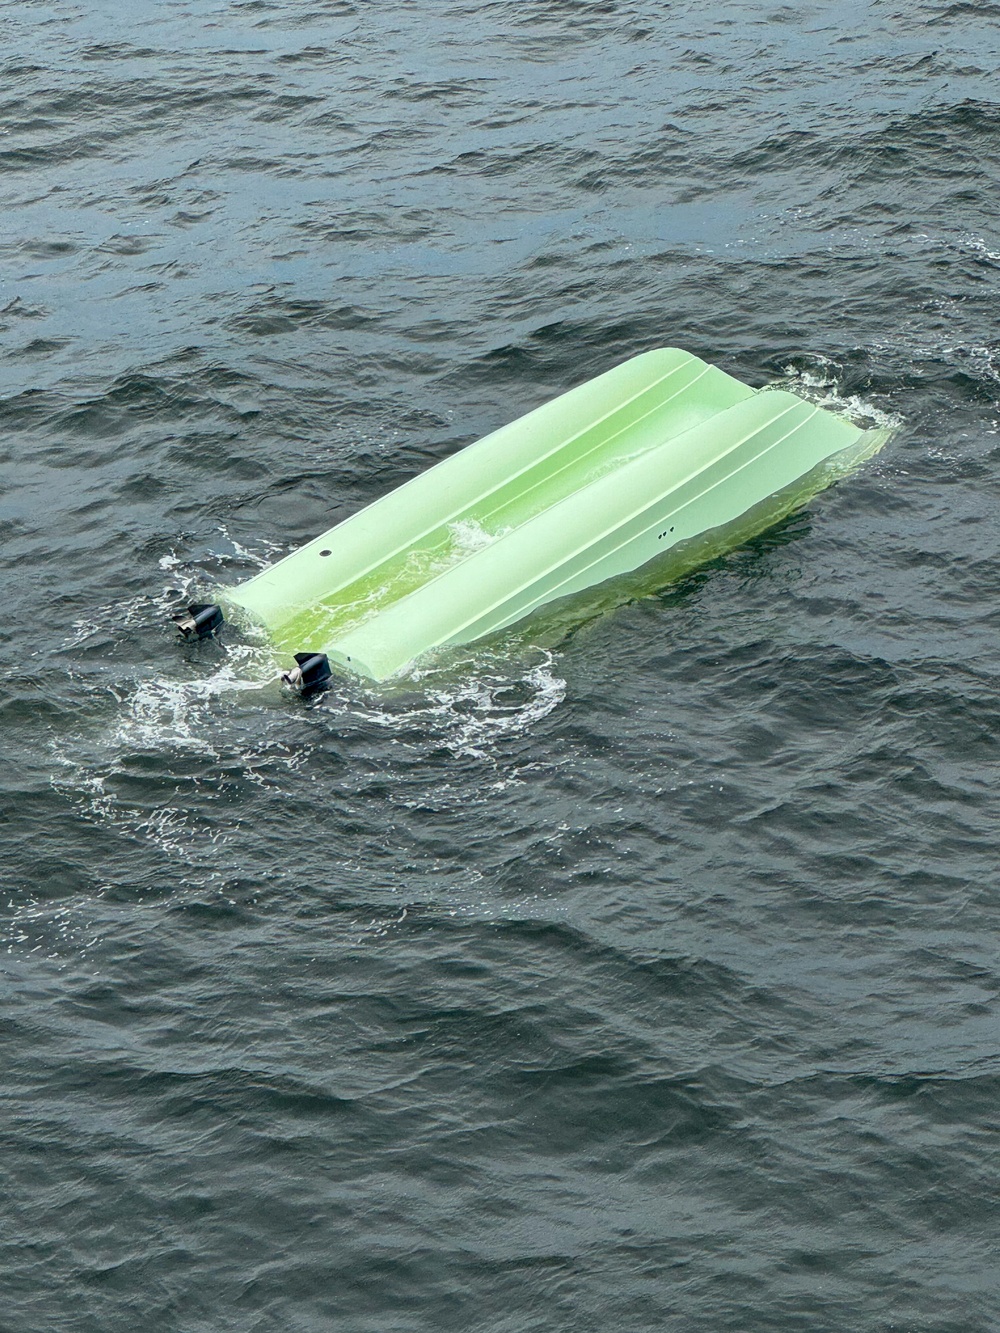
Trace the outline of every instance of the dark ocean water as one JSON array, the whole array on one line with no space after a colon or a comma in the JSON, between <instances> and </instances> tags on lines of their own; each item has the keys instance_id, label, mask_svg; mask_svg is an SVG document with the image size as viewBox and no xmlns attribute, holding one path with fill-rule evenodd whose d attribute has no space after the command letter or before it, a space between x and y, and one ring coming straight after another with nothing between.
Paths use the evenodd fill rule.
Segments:
<instances>
[{"instance_id":1,"label":"dark ocean water","mask_svg":"<svg viewBox=\"0 0 1000 1333\"><path fill-rule=\"evenodd\" d=\"M6 1333L281 1331L983 1333L1000 1328L997 793L1000 663L1000 5L981 3L672 4L576 0L9 1L0 8L0 521L4 578L2 721L3 1033L0 1327ZM687 579L533 644L501 639L382 691L345 681L314 707L283 696L261 645L180 646L166 620L176 596L237 580L456 448L635 352L680 344L756 385L775 380L900 428L883 454L793 518Z\"/></svg>"}]
</instances>

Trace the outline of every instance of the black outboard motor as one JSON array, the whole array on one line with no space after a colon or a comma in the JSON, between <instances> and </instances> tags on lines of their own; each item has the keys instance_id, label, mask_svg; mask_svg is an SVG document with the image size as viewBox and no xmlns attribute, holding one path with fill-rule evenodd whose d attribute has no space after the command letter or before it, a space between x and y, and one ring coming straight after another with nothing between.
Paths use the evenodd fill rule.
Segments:
<instances>
[{"instance_id":1,"label":"black outboard motor","mask_svg":"<svg viewBox=\"0 0 1000 1333\"><path fill-rule=\"evenodd\" d=\"M175 613L172 617L184 638L196 638L200 640L217 633L224 623L222 610L215 604L196 604L189 605L185 612Z\"/></svg>"},{"instance_id":2,"label":"black outboard motor","mask_svg":"<svg viewBox=\"0 0 1000 1333\"><path fill-rule=\"evenodd\" d=\"M298 653L294 655L297 666L282 675L282 680L302 696L306 698L321 692L327 688L332 676L332 672L328 657L324 654Z\"/></svg>"}]
</instances>

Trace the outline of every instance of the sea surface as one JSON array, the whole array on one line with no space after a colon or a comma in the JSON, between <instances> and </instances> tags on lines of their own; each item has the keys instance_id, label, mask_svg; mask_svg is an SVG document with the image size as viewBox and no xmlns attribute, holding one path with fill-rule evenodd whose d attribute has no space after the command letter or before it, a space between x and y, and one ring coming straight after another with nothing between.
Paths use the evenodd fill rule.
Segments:
<instances>
[{"instance_id":1,"label":"sea surface","mask_svg":"<svg viewBox=\"0 0 1000 1333\"><path fill-rule=\"evenodd\" d=\"M0 10L0 522L2 532L0 1330L10 1333L979 1333L1000 1329L1000 872L1000 4L889 0L795 4L680 0L6 0ZM242 635L186 646L168 621L177 604L241 579L464 444L627 357L660 345L681 345L756 386L775 381L896 432L882 453L792 517L685 578L545 632L503 636L380 688L346 678L309 705L283 691L267 644Z\"/></svg>"}]
</instances>

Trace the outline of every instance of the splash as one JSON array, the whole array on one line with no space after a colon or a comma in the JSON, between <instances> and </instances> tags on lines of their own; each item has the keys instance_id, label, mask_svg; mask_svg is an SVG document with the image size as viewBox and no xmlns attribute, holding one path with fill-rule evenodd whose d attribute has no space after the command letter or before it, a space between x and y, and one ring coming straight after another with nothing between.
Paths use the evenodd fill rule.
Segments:
<instances>
[{"instance_id":1,"label":"splash","mask_svg":"<svg viewBox=\"0 0 1000 1333\"><path fill-rule=\"evenodd\" d=\"M806 365L788 365L783 368L783 377L774 383L773 388L789 390L807 401L847 418L858 428L892 433L904 423L902 417L859 395L843 393L843 374L840 366L833 360L820 354L814 354Z\"/></svg>"},{"instance_id":2,"label":"splash","mask_svg":"<svg viewBox=\"0 0 1000 1333\"><path fill-rule=\"evenodd\" d=\"M461 519L449 525L452 541L452 559L464 557L489 546L508 529L502 529L497 532L487 531L476 519Z\"/></svg>"},{"instance_id":3,"label":"splash","mask_svg":"<svg viewBox=\"0 0 1000 1333\"><path fill-rule=\"evenodd\" d=\"M461 674L449 663L442 661L414 668L394 687L399 703L394 707L394 694L372 689L350 706L355 715L383 729L419 732L429 747L443 746L457 756L495 762L504 743L529 731L562 703L566 693L566 681L556 673L554 652L542 650L541 661L524 667L513 643L490 650L481 650Z\"/></svg>"}]
</instances>

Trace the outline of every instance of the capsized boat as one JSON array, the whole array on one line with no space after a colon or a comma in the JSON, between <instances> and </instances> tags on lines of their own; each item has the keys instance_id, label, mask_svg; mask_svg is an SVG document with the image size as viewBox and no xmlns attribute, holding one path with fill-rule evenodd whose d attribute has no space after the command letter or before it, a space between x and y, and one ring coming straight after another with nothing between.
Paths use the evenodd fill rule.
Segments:
<instances>
[{"instance_id":1,"label":"capsized boat","mask_svg":"<svg viewBox=\"0 0 1000 1333\"><path fill-rule=\"evenodd\" d=\"M569 391L445 459L250 579L219 594L223 607L238 608L263 625L278 648L295 653L297 665L286 678L306 693L327 682L332 664L380 682L437 647L468 643L517 622L539 607L640 567L676 546L728 525L844 451L875 452L888 432L862 430L848 420L780 388L756 390L682 349L666 348L646 352ZM191 634L214 622L200 603L180 629Z\"/></svg>"}]
</instances>

